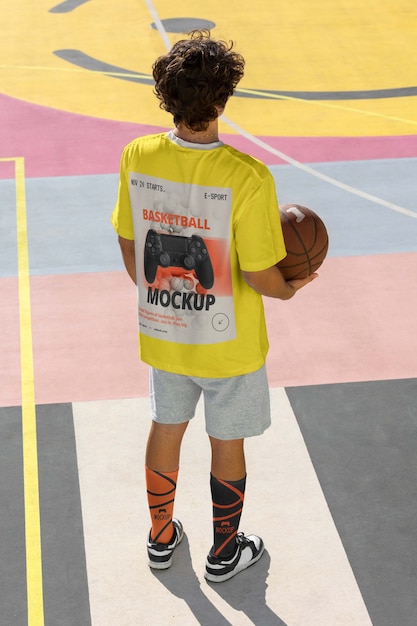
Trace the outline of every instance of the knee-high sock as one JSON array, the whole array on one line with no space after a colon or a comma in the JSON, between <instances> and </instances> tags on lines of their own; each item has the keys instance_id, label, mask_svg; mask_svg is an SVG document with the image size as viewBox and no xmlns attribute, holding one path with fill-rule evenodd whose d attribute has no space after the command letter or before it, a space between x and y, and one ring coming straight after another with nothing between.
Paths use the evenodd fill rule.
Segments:
<instances>
[{"instance_id":1,"label":"knee-high sock","mask_svg":"<svg viewBox=\"0 0 417 626\"><path fill-rule=\"evenodd\" d=\"M212 549L213 554L222 558L226 558L233 555L235 551L235 538L237 534L243 506L246 481L246 476L237 481L225 481L217 478L212 475L210 483L213 503L213 519L214 545Z\"/></svg>"},{"instance_id":2,"label":"knee-high sock","mask_svg":"<svg viewBox=\"0 0 417 626\"><path fill-rule=\"evenodd\" d=\"M164 473L152 470L145 466L147 494L152 526L151 531L151 538L154 542L169 544L173 537L174 530L172 522L178 470Z\"/></svg>"}]
</instances>

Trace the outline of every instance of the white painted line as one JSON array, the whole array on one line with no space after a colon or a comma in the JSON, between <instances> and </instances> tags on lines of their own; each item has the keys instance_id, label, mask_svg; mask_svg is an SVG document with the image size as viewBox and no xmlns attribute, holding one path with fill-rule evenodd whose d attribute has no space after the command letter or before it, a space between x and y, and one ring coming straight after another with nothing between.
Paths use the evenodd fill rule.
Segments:
<instances>
[{"instance_id":1,"label":"white painted line","mask_svg":"<svg viewBox=\"0 0 417 626\"><path fill-rule=\"evenodd\" d=\"M154 20L156 28L160 35L168 52L171 47L171 43L161 20L160 19L158 14L151 0L145 0L147 6Z\"/></svg>"},{"instance_id":2,"label":"white painted line","mask_svg":"<svg viewBox=\"0 0 417 626\"><path fill-rule=\"evenodd\" d=\"M406 215L413 218L417 218L417 213L373 195L346 184L322 173L296 160L282 152L276 149L257 137L247 132L230 119L223 115L221 120L252 143L272 154L278 157L297 168L313 176L337 187L347 192L385 207L396 212Z\"/></svg>"}]
</instances>

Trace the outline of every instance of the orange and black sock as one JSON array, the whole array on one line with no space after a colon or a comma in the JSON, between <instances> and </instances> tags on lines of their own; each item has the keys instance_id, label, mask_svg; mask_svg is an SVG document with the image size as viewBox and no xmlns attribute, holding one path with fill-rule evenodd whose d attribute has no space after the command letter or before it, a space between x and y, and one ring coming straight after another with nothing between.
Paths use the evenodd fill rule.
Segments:
<instances>
[{"instance_id":1,"label":"orange and black sock","mask_svg":"<svg viewBox=\"0 0 417 626\"><path fill-rule=\"evenodd\" d=\"M243 506L246 481L246 476L237 481L226 481L219 479L211 475L210 485L213 503L213 517L214 545L212 549L212 554L226 560L234 554L236 546L235 538L237 534Z\"/></svg>"},{"instance_id":2,"label":"orange and black sock","mask_svg":"<svg viewBox=\"0 0 417 626\"><path fill-rule=\"evenodd\" d=\"M168 544L173 538L174 530L172 522L178 470L164 473L152 470L145 466L147 494L152 526L151 531L151 538L153 542Z\"/></svg>"}]
</instances>

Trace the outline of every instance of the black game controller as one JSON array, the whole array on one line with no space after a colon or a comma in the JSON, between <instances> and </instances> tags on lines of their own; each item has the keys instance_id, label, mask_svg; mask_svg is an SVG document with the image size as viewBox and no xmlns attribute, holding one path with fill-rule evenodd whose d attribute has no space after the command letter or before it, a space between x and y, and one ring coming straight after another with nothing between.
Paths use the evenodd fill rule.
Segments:
<instances>
[{"instance_id":1,"label":"black game controller","mask_svg":"<svg viewBox=\"0 0 417 626\"><path fill-rule=\"evenodd\" d=\"M189 271L194 270L197 277L203 288L210 289L214 283L214 276L211 261L203 239L197 235L193 235L189 237L177 235L157 233L155 230L151 229L147 233L144 250L144 269L146 280L150 283L154 282L158 266L165 267L181 267Z\"/></svg>"}]
</instances>

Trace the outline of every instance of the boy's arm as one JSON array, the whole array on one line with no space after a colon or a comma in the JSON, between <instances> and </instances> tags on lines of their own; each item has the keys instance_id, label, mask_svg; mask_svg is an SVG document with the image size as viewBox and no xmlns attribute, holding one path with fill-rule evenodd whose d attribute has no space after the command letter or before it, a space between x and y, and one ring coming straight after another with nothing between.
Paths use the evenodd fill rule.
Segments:
<instances>
[{"instance_id":1,"label":"boy's arm","mask_svg":"<svg viewBox=\"0 0 417 626\"><path fill-rule=\"evenodd\" d=\"M297 279L286 281L281 272L275 265L267 269L256 272L247 272L242 270L243 276L249 286L262 295L280 299L287 300L294 296L297 291L312 281L319 275L314 273L307 277L302 279Z\"/></svg>"},{"instance_id":2,"label":"boy's arm","mask_svg":"<svg viewBox=\"0 0 417 626\"><path fill-rule=\"evenodd\" d=\"M135 245L134 240L125 239L120 236L119 235L118 239L124 263L127 271L130 277L135 284L137 284L136 269L135 249Z\"/></svg>"}]
</instances>

